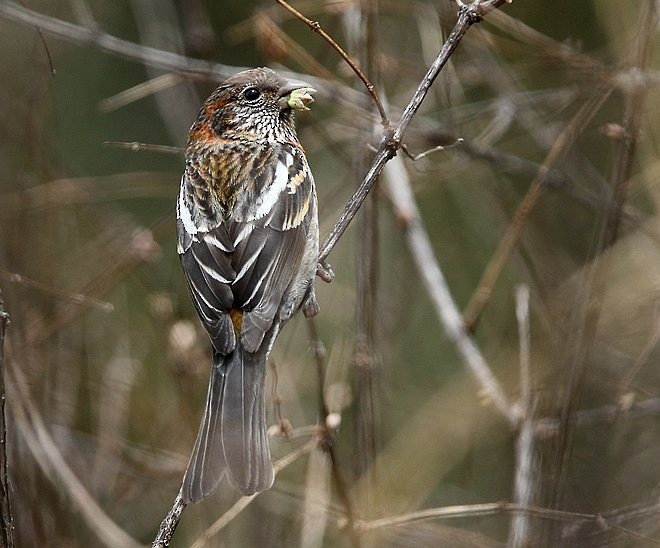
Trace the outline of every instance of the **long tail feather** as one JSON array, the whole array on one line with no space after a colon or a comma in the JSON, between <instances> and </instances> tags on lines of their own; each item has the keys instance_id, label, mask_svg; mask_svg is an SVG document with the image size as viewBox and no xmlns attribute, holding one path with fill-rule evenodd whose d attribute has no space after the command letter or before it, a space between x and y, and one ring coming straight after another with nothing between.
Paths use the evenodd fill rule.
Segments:
<instances>
[{"instance_id":1,"label":"long tail feather","mask_svg":"<svg viewBox=\"0 0 660 548\"><path fill-rule=\"evenodd\" d=\"M215 352L205 411L188 467L183 480L182 493L185 502L196 502L211 494L225 474L233 485L247 495L269 488L274 478L267 435L264 397L266 358L261 352L253 354L244 351L239 342L231 354L223 356Z\"/></svg>"}]
</instances>

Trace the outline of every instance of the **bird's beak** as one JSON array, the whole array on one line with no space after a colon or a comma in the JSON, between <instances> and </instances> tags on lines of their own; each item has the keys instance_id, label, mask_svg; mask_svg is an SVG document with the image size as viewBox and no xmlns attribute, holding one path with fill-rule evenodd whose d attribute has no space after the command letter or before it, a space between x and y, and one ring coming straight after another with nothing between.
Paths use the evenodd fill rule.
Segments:
<instances>
[{"instance_id":1,"label":"bird's beak","mask_svg":"<svg viewBox=\"0 0 660 548\"><path fill-rule=\"evenodd\" d=\"M289 108L302 111L310 110L307 105L313 102L314 100L311 94L317 91L305 82L294 80L284 80L280 86L278 95L280 96L279 104L281 109Z\"/></svg>"}]
</instances>

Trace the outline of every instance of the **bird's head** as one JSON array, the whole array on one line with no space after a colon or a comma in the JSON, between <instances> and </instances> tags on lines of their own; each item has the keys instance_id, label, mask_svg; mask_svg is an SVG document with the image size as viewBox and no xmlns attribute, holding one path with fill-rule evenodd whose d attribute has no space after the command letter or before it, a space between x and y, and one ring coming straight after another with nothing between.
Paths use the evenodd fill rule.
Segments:
<instances>
[{"instance_id":1,"label":"bird's head","mask_svg":"<svg viewBox=\"0 0 660 548\"><path fill-rule=\"evenodd\" d=\"M303 82L284 78L267 68L257 68L241 72L229 78L216 89L203 105L198 119L213 135L225 139L235 139L253 141L280 141L295 139L294 110L309 110L307 105L313 101L311 94L316 91L310 85Z\"/></svg>"}]
</instances>

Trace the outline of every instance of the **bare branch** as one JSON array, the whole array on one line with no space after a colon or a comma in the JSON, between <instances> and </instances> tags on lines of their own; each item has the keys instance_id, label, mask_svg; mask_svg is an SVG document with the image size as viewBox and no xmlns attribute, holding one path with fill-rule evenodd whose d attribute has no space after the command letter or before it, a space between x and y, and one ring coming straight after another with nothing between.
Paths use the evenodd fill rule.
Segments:
<instances>
[{"instance_id":1,"label":"bare branch","mask_svg":"<svg viewBox=\"0 0 660 548\"><path fill-rule=\"evenodd\" d=\"M345 207L339 219L320 247L319 262L323 266L327 257L339 240L361 206L387 162L396 155L409 124L421 105L431 86L455 50L468 29L474 24L480 21L485 14L505 3L506 0L478 0L468 5L462 5L458 14L458 19L453 29L436 58L419 84L393 131L387 131L383 137L371 165L359 186Z\"/></svg>"},{"instance_id":2,"label":"bare branch","mask_svg":"<svg viewBox=\"0 0 660 548\"><path fill-rule=\"evenodd\" d=\"M187 504L183 501L181 491L179 491L171 508L161 523L157 535L152 544L152 548L164 548L168 547L175 531L181 519Z\"/></svg>"}]
</instances>

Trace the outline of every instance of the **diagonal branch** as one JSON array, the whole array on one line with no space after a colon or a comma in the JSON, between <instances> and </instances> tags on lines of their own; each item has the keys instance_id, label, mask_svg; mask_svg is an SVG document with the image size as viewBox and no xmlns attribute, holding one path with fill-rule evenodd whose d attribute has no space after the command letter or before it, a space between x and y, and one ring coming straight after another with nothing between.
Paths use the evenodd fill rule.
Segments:
<instances>
[{"instance_id":1,"label":"diagonal branch","mask_svg":"<svg viewBox=\"0 0 660 548\"><path fill-rule=\"evenodd\" d=\"M387 186L398 217L405 223L405 231L412 256L439 319L448 337L455 346L463 361L481 385L482 391L511 426L515 426L518 422L519 411L508 402L499 383L495 377L476 343L464 326L460 312L452 297L441 269L434 252L431 240L424 226L408 180L408 176L402 163L397 160L389 164L385 173Z\"/></svg>"},{"instance_id":2,"label":"diagonal branch","mask_svg":"<svg viewBox=\"0 0 660 548\"><path fill-rule=\"evenodd\" d=\"M321 245L319 257L319 261L322 266L325 260L344 233L369 193L387 162L393 158L401 146L403 137L412 119L417 112L434 81L453 53L469 28L481 20L483 16L507 2L507 0L478 0L469 5L461 5L458 14L458 19L453 29L436 58L421 81L405 109L399 121L393 130L385 132L371 165L359 186L345 207L340 217L331 231Z\"/></svg>"}]
</instances>

